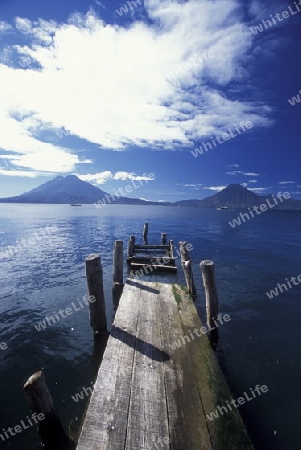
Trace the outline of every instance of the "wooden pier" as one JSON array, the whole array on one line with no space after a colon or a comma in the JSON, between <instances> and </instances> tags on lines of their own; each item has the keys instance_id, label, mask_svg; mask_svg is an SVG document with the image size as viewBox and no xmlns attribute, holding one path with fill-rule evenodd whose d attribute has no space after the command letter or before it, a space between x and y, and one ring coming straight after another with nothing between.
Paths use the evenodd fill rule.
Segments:
<instances>
[{"instance_id":1,"label":"wooden pier","mask_svg":"<svg viewBox=\"0 0 301 450\"><path fill-rule=\"evenodd\" d=\"M80 435L77 450L138 450L155 449L188 450L249 450L253 448L238 412L235 408L211 421L210 414L232 400L231 395L219 367L207 337L199 332L199 336L193 330L202 330L202 324L187 289L176 285L127 279L123 291L99 372Z\"/></svg>"},{"instance_id":2,"label":"wooden pier","mask_svg":"<svg viewBox=\"0 0 301 450\"><path fill-rule=\"evenodd\" d=\"M172 273L177 273L176 259L173 252L173 242L171 239L167 245L166 241L166 233L162 233L161 238L161 244L157 244L149 245L147 238L148 224L145 224L143 234L144 244L136 245L136 241L135 236L131 236L128 247L128 256L127 261L130 271L135 271L140 270L142 274L147 275L153 273L153 271L162 271Z\"/></svg>"},{"instance_id":3,"label":"wooden pier","mask_svg":"<svg viewBox=\"0 0 301 450\"><path fill-rule=\"evenodd\" d=\"M203 260L200 265L206 297L206 315L207 325L203 326L194 304L197 293L194 283L188 242L180 242L180 251L176 251L172 240L167 241L166 233L161 233L161 244L148 245L148 224L144 224L143 243L137 246L135 236L130 237L127 260L130 278L123 282L123 241L115 241L113 255L113 273L112 296L116 313L78 440L76 450L254 450L238 411L230 405L233 400L214 354L218 341L218 325L230 320L230 316L218 314L218 296L215 281L213 261ZM39 371L30 377L23 389L31 411L44 414L46 420L38 428L45 450L74 450L76 443L68 437L55 410L43 373ZM86 273L89 296L90 320L96 342L108 336L101 258L99 254L91 254L86 259ZM175 253L180 257L187 287L142 279L151 270L173 272L177 270Z\"/></svg>"}]
</instances>

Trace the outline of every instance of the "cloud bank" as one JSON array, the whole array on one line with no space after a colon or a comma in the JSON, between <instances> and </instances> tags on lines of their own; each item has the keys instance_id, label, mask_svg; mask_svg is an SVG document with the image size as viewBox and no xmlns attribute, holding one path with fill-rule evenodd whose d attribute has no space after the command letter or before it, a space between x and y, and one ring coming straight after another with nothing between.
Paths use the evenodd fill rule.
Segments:
<instances>
[{"instance_id":1,"label":"cloud bank","mask_svg":"<svg viewBox=\"0 0 301 450\"><path fill-rule=\"evenodd\" d=\"M134 21L127 27L116 24L107 24L91 11L85 15L73 14L67 23L40 20L32 22L26 18L17 17L14 24L0 23L0 33L12 33L19 44L4 46L0 56L0 120L1 124L0 147L0 160L5 157L11 166L1 171L13 170L24 175L31 171L36 174L67 173L90 161L80 157L68 140L58 139L57 130L64 129L68 135L82 139L93 144L99 149L122 151L131 146L140 147L142 152L151 149L189 149L196 141L209 136L220 135L239 121L251 121L255 129L271 125L269 106L255 100L244 101L240 89L250 82L249 55L254 37L242 19L241 5L235 0L174 2L167 0L149 0L145 3L146 13L152 22ZM233 82L238 87L234 93ZM207 57L209 51L214 57Z\"/></svg>"}]
</instances>

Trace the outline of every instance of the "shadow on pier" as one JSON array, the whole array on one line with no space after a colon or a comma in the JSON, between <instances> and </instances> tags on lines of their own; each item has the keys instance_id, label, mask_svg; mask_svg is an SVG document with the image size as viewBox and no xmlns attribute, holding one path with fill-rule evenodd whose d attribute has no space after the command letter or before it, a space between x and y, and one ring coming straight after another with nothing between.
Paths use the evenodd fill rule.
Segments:
<instances>
[{"instance_id":1,"label":"shadow on pier","mask_svg":"<svg viewBox=\"0 0 301 450\"><path fill-rule=\"evenodd\" d=\"M120 328L113 325L111 331L111 336L119 340L133 348L137 351L151 359L158 362L167 361L170 359L170 356L165 352L161 350L155 346L135 336Z\"/></svg>"},{"instance_id":2,"label":"shadow on pier","mask_svg":"<svg viewBox=\"0 0 301 450\"><path fill-rule=\"evenodd\" d=\"M161 292L157 289L155 289L149 286L144 285L141 283L137 281L130 279L128 279L127 282L127 284L131 285L145 291L156 294L158 294Z\"/></svg>"}]
</instances>

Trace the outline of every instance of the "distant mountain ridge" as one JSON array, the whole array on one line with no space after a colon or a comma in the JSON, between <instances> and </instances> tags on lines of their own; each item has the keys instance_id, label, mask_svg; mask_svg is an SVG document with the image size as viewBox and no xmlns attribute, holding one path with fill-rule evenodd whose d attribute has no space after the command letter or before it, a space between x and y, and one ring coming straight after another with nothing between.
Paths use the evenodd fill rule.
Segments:
<instances>
[{"instance_id":1,"label":"distant mountain ridge","mask_svg":"<svg viewBox=\"0 0 301 450\"><path fill-rule=\"evenodd\" d=\"M259 206L268 201L274 205L272 209L291 210L301 210L301 201L290 198L284 200L276 205L274 201L275 196L260 196L249 190L239 184L231 184L221 191L213 195L201 200L194 199L179 201L174 203L149 201L110 194L94 186L87 182L80 180L76 175L69 175L65 177L59 176L45 183L30 191L14 197L4 198L0 199L0 203L33 203L56 204L69 204L73 203L90 204L95 203L98 208L106 204L160 205L187 206L191 206L203 208L219 208L223 207L243 209L251 208L255 206Z\"/></svg>"},{"instance_id":2,"label":"distant mountain ridge","mask_svg":"<svg viewBox=\"0 0 301 450\"><path fill-rule=\"evenodd\" d=\"M134 198L120 197L107 193L87 182L80 180L76 175L70 175L65 177L59 176L45 183L30 191L14 197L4 198L0 199L0 203L33 203L56 204L68 204L75 203L88 204L99 203L101 205L113 203L122 204L131 204L144 205L156 203Z\"/></svg>"},{"instance_id":3,"label":"distant mountain ridge","mask_svg":"<svg viewBox=\"0 0 301 450\"><path fill-rule=\"evenodd\" d=\"M255 206L260 206L268 201L273 205L273 209L284 210L301 210L301 201L292 198L279 200L276 202L279 204L275 204L274 199L275 197L277 201L277 196L267 195L269 196L260 196L244 187L239 184L230 184L223 190L211 196L201 200L185 200L176 202L176 205L181 206L192 206L210 208L219 208L224 207L242 209L251 208Z\"/></svg>"}]
</instances>

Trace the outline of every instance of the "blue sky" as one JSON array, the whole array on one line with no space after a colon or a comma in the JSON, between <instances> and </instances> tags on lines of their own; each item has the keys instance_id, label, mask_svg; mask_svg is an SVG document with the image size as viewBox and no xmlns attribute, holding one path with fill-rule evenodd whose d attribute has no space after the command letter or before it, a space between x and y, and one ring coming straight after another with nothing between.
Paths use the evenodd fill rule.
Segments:
<instances>
[{"instance_id":1,"label":"blue sky","mask_svg":"<svg viewBox=\"0 0 301 450\"><path fill-rule=\"evenodd\" d=\"M0 197L13 196L29 190L59 175L74 174L108 192L126 186L132 180L148 180L150 172L156 177L128 196L167 201L208 197L231 183L240 183L260 194L272 194L289 191L292 197L301 199L300 149L301 87L300 36L301 4L281 1L193 0L184 1L154 0L130 2L107 0L40 1L2 0L0 4Z\"/></svg>"}]
</instances>

